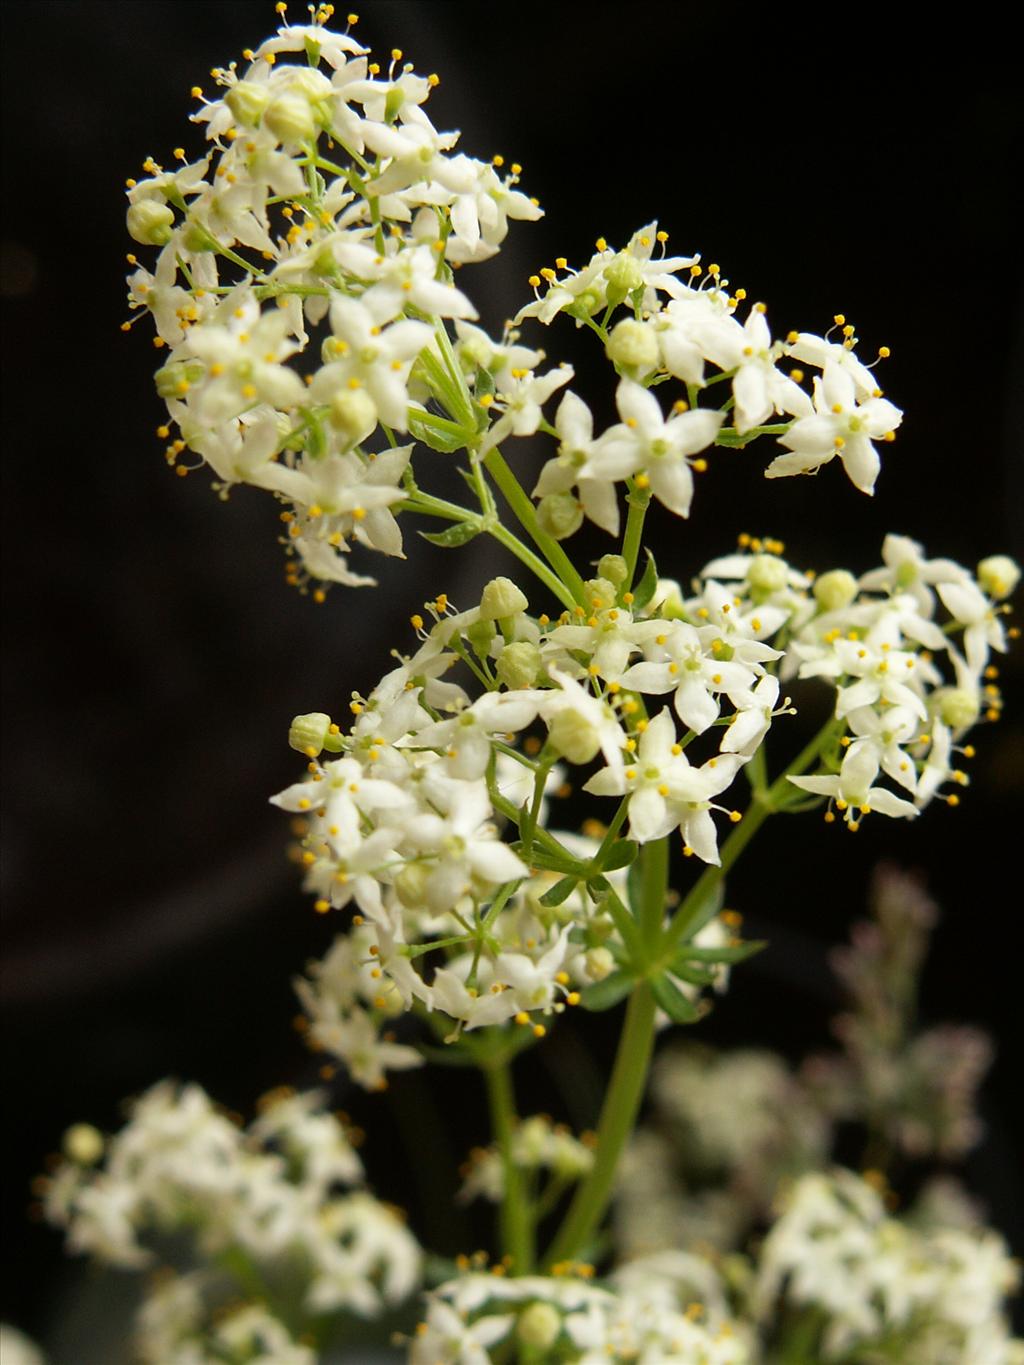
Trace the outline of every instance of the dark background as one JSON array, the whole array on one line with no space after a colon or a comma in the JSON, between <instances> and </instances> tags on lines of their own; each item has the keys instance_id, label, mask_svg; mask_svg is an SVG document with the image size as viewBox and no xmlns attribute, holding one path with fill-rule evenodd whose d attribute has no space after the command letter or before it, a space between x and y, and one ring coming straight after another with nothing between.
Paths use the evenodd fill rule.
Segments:
<instances>
[{"instance_id":1,"label":"dark background","mask_svg":"<svg viewBox=\"0 0 1024 1365\"><path fill-rule=\"evenodd\" d=\"M63 1260L56 1234L27 1220L30 1178L72 1120L116 1126L120 1099L169 1074L195 1079L243 1113L271 1083L311 1083L317 1068L291 1031L291 976L330 941L286 858L287 826L265 800L297 771L285 735L294 712L343 709L351 689L372 687L423 595L445 589L460 606L503 562L480 542L454 559L406 534L409 564L374 561L381 589L333 593L321 608L284 587L273 500L246 489L219 505L202 474L180 482L168 474L154 430L162 419L145 326L123 337L123 182L149 153L168 163L173 145L197 152L202 136L186 122L190 87L274 26L270 3L37 3L4 5L4 598L6 627L4 813L6 1123L4 1316L62 1347L85 1274ZM399 44L419 70L443 77L429 107L438 127L461 127L470 154L520 160L547 218L514 227L499 261L472 270L464 284L494 328L527 296L526 275L562 254L581 264L600 233L615 245L656 216L679 252L699 250L768 307L774 331L823 330L837 310L857 323L865 354L891 346L882 383L907 416L870 502L830 466L818 479L764 484L759 456L724 453L698 487L692 525L652 517L662 570L684 578L746 531L779 536L804 566L871 568L890 528L970 565L993 551L1021 555L1022 472L1014 379L1021 363L1016 175L1022 107L983 7L955 31L888 32L884 13L832 25L806 10L782 20L739 5L484 5L370 1L357 33L380 51ZM1023 745L1019 648L1003 673L1011 709L1002 724L976 731L975 780L958 811L937 807L913 825L870 819L855 841L811 818L780 825L730 881L729 899L774 946L740 973L703 1036L779 1046L794 1056L823 1044L836 999L824 955L861 909L872 864L883 857L922 868L945 911L923 994L924 1018L978 1022L998 1038L998 1059L983 1098L990 1138L969 1163L969 1179L1020 1254L1024 1247L1015 1104L1023 1059L1019 1023L1019 820ZM446 1133L439 1115L478 1101L433 1072L400 1078L383 1101L334 1092L371 1131L365 1157L383 1195L410 1203L418 1230L445 1250L486 1235L449 1215L444 1180L416 1189L413 1155L430 1143L436 1170L485 1135L477 1117ZM567 1028L523 1065L540 1102L589 1123L604 1056L591 1061ZM527 334L553 357L584 355L569 325ZM541 453L523 447L518 467L536 469Z\"/></svg>"}]
</instances>

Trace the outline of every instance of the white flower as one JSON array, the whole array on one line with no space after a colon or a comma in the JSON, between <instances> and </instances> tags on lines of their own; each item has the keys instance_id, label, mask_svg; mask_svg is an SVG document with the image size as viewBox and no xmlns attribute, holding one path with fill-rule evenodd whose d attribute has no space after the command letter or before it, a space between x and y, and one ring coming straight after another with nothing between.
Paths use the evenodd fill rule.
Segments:
<instances>
[{"instance_id":1,"label":"white flower","mask_svg":"<svg viewBox=\"0 0 1024 1365\"><path fill-rule=\"evenodd\" d=\"M545 464L533 492L535 498L576 488L585 513L590 519L614 536L618 536L620 523L618 502L614 487L614 480L587 476L588 462L598 446L593 437L593 417L586 403L571 391L566 391L556 413L555 426L561 440L555 457Z\"/></svg>"},{"instance_id":2,"label":"white flower","mask_svg":"<svg viewBox=\"0 0 1024 1365\"><path fill-rule=\"evenodd\" d=\"M778 441L794 453L776 457L765 472L768 478L815 472L838 455L854 485L863 492L871 494L881 465L872 441L881 438L888 439L902 420L902 413L884 398L873 398L857 405L854 381L847 369L831 368L814 381L814 403L816 415L799 418Z\"/></svg>"},{"instance_id":3,"label":"white flower","mask_svg":"<svg viewBox=\"0 0 1024 1365\"><path fill-rule=\"evenodd\" d=\"M893 817L913 818L920 812L914 805L895 796L884 788L872 786L879 770L880 760L876 746L866 741L859 741L850 745L846 751L839 774L832 776L790 776L789 781L804 790L831 797L851 828L857 828L863 815L876 812Z\"/></svg>"},{"instance_id":4,"label":"white flower","mask_svg":"<svg viewBox=\"0 0 1024 1365\"><path fill-rule=\"evenodd\" d=\"M712 445L724 414L707 409L680 412L666 420L655 394L629 379L623 379L618 386L616 401L623 423L610 428L601 439L591 459L582 471L588 477L606 480L623 478L643 472L655 497L678 516L688 516L693 493L693 479L688 458Z\"/></svg>"}]
</instances>

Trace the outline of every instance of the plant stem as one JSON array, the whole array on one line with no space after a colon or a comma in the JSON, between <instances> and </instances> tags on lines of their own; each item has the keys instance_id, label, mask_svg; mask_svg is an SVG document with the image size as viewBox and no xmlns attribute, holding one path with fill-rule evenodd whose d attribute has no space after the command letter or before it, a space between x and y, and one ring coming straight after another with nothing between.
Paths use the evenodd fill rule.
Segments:
<instances>
[{"instance_id":1,"label":"plant stem","mask_svg":"<svg viewBox=\"0 0 1024 1365\"><path fill-rule=\"evenodd\" d=\"M504 1175L504 1187L500 1216L502 1252L511 1258L510 1272L521 1275L530 1273L534 1258L533 1229L531 1212L525 1197L521 1172L513 1159L513 1142L516 1123L515 1104L510 1065L503 1054L483 1063L490 1109L492 1129L501 1155Z\"/></svg>"},{"instance_id":2,"label":"plant stem","mask_svg":"<svg viewBox=\"0 0 1024 1365\"><path fill-rule=\"evenodd\" d=\"M545 1258L545 1268L576 1257L591 1239L610 1201L619 1157L632 1131L645 1087L654 1034L655 1002L649 983L643 980L630 997L610 1083L606 1094L598 1127L598 1144L594 1166L577 1190L564 1220Z\"/></svg>"},{"instance_id":3,"label":"plant stem","mask_svg":"<svg viewBox=\"0 0 1024 1365\"><path fill-rule=\"evenodd\" d=\"M629 508L622 549L622 556L626 562L627 572L624 584L625 589L632 589L641 543L644 521L651 497L650 492L633 486L627 498Z\"/></svg>"},{"instance_id":4,"label":"plant stem","mask_svg":"<svg viewBox=\"0 0 1024 1365\"><path fill-rule=\"evenodd\" d=\"M585 606L585 593L582 579L574 566L556 540L545 532L539 525L533 505L498 449L494 447L487 452L483 462L513 512L572 596L575 601Z\"/></svg>"}]
</instances>

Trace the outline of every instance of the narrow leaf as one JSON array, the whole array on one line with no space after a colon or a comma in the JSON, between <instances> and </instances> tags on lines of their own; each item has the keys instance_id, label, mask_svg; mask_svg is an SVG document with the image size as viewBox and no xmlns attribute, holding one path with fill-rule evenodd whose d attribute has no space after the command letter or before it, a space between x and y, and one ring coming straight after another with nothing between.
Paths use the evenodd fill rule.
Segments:
<instances>
[{"instance_id":1,"label":"narrow leaf","mask_svg":"<svg viewBox=\"0 0 1024 1365\"><path fill-rule=\"evenodd\" d=\"M681 992L665 974L651 980L651 987L657 1004L674 1022L682 1024L692 1024L701 1017L701 1010Z\"/></svg>"},{"instance_id":2,"label":"narrow leaf","mask_svg":"<svg viewBox=\"0 0 1024 1365\"><path fill-rule=\"evenodd\" d=\"M658 581L658 574L654 556L650 551L646 549L647 561L644 573L639 583L634 590L634 600L632 604L632 610L639 611L646 607L653 597Z\"/></svg>"},{"instance_id":3,"label":"narrow leaf","mask_svg":"<svg viewBox=\"0 0 1024 1365\"><path fill-rule=\"evenodd\" d=\"M601 872L607 872L614 871L630 865L635 862L640 848L636 842L628 839L623 839L614 843L607 852L601 866Z\"/></svg>"},{"instance_id":4,"label":"narrow leaf","mask_svg":"<svg viewBox=\"0 0 1024 1365\"><path fill-rule=\"evenodd\" d=\"M586 1009L597 1012L609 1009L616 1005L630 993L635 983L633 977L624 971L617 971L600 981L585 987L581 994L581 1005Z\"/></svg>"},{"instance_id":5,"label":"narrow leaf","mask_svg":"<svg viewBox=\"0 0 1024 1365\"><path fill-rule=\"evenodd\" d=\"M740 944L718 947L699 948L691 945L686 947L680 955L685 960L698 961L711 963L730 964L741 962L755 955L767 947L767 941L747 941Z\"/></svg>"},{"instance_id":6,"label":"narrow leaf","mask_svg":"<svg viewBox=\"0 0 1024 1365\"><path fill-rule=\"evenodd\" d=\"M437 452L452 453L464 448L467 444L467 434L461 427L444 419L431 417L430 421L423 420L414 410L410 410L408 419L410 435Z\"/></svg>"},{"instance_id":7,"label":"narrow leaf","mask_svg":"<svg viewBox=\"0 0 1024 1365\"><path fill-rule=\"evenodd\" d=\"M464 545L481 533L481 527L478 522L457 522L444 531L435 533L420 531L420 536L433 544L449 548Z\"/></svg>"},{"instance_id":8,"label":"narrow leaf","mask_svg":"<svg viewBox=\"0 0 1024 1365\"><path fill-rule=\"evenodd\" d=\"M578 879L571 876L565 876L540 898L540 904L546 907L555 907L562 904L571 895L578 883Z\"/></svg>"}]
</instances>

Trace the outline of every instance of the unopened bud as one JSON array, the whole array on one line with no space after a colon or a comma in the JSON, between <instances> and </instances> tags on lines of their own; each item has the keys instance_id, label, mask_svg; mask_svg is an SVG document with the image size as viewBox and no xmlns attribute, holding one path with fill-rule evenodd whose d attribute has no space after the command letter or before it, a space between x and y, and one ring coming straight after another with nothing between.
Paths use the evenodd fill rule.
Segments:
<instances>
[{"instance_id":1,"label":"unopened bud","mask_svg":"<svg viewBox=\"0 0 1024 1365\"><path fill-rule=\"evenodd\" d=\"M658 364L659 348L656 334L650 326L634 319L626 318L615 325L606 344L606 354L613 363L623 368L647 373Z\"/></svg>"},{"instance_id":2,"label":"unopened bud","mask_svg":"<svg viewBox=\"0 0 1024 1365\"><path fill-rule=\"evenodd\" d=\"M331 717L324 713L310 713L297 716L292 720L289 730L288 739L289 747L308 756L318 755L324 749L331 723Z\"/></svg>"},{"instance_id":3,"label":"unopened bud","mask_svg":"<svg viewBox=\"0 0 1024 1365\"><path fill-rule=\"evenodd\" d=\"M429 875L429 869L421 863L405 863L394 879L394 887L399 899L405 908L410 909L424 908L426 885Z\"/></svg>"},{"instance_id":4,"label":"unopened bud","mask_svg":"<svg viewBox=\"0 0 1024 1365\"><path fill-rule=\"evenodd\" d=\"M69 1128L64 1135L62 1144L65 1155L71 1160L82 1166L95 1165L102 1157L105 1145L103 1136L94 1126L84 1123L78 1123Z\"/></svg>"},{"instance_id":5,"label":"unopened bud","mask_svg":"<svg viewBox=\"0 0 1024 1365\"><path fill-rule=\"evenodd\" d=\"M174 219L173 210L162 200L147 197L131 205L127 212L127 229L131 237L140 244L152 246L163 246L171 239Z\"/></svg>"},{"instance_id":6,"label":"unopened bud","mask_svg":"<svg viewBox=\"0 0 1024 1365\"><path fill-rule=\"evenodd\" d=\"M526 688L534 686L540 674L542 663L541 653L537 646L527 641L520 641L507 646L502 652L496 663L496 672L500 682L510 689Z\"/></svg>"},{"instance_id":7,"label":"unopened bud","mask_svg":"<svg viewBox=\"0 0 1024 1365\"><path fill-rule=\"evenodd\" d=\"M583 520L583 509L578 500L568 493L551 493L542 498L537 506L537 518L542 530L556 540L563 540L573 535L579 528Z\"/></svg>"},{"instance_id":8,"label":"unopened bud","mask_svg":"<svg viewBox=\"0 0 1024 1365\"><path fill-rule=\"evenodd\" d=\"M224 101L236 121L246 127L256 128L267 106L269 93L266 87L255 82L241 81L231 87L225 96Z\"/></svg>"},{"instance_id":9,"label":"unopened bud","mask_svg":"<svg viewBox=\"0 0 1024 1365\"><path fill-rule=\"evenodd\" d=\"M784 561L776 556L767 554L754 556L747 570L747 580L754 593L769 594L782 590L786 585L789 568Z\"/></svg>"},{"instance_id":10,"label":"unopened bud","mask_svg":"<svg viewBox=\"0 0 1024 1365\"><path fill-rule=\"evenodd\" d=\"M484 658L489 655L491 646L495 636L495 628L492 620L481 619L472 623L466 628L465 633L473 649L479 658Z\"/></svg>"},{"instance_id":11,"label":"unopened bud","mask_svg":"<svg viewBox=\"0 0 1024 1365\"><path fill-rule=\"evenodd\" d=\"M567 706L556 713L549 726L549 740L553 748L572 763L581 765L591 762L596 756L600 747L600 736L594 725L584 716Z\"/></svg>"},{"instance_id":12,"label":"unopened bud","mask_svg":"<svg viewBox=\"0 0 1024 1365\"><path fill-rule=\"evenodd\" d=\"M611 974L615 966L615 958L609 949L605 947L596 947L589 950L585 956L585 971L591 981L601 981Z\"/></svg>"},{"instance_id":13,"label":"unopened bud","mask_svg":"<svg viewBox=\"0 0 1024 1365\"><path fill-rule=\"evenodd\" d=\"M980 711L980 702L978 696L972 691L962 688L940 688L930 697L930 709L946 725L956 732L972 725L977 721Z\"/></svg>"},{"instance_id":14,"label":"unopened bud","mask_svg":"<svg viewBox=\"0 0 1024 1365\"><path fill-rule=\"evenodd\" d=\"M1012 594L1020 580L1021 570L1019 566L1011 557L1001 555L987 557L977 565L977 575L980 586L991 597L998 600Z\"/></svg>"},{"instance_id":15,"label":"unopened bud","mask_svg":"<svg viewBox=\"0 0 1024 1365\"><path fill-rule=\"evenodd\" d=\"M621 587L627 577L628 567L624 558L616 554L606 554L601 557L598 564L598 573L600 577L612 583L616 588Z\"/></svg>"},{"instance_id":16,"label":"unopened bud","mask_svg":"<svg viewBox=\"0 0 1024 1365\"><path fill-rule=\"evenodd\" d=\"M840 610L851 603L857 595L858 587L857 582L853 575L846 570L839 569L825 573L815 580L813 590L815 599L824 611L833 611Z\"/></svg>"},{"instance_id":17,"label":"unopened bud","mask_svg":"<svg viewBox=\"0 0 1024 1365\"><path fill-rule=\"evenodd\" d=\"M667 619L681 619L685 615L682 590L678 581L667 578L659 578L651 602L651 607L657 611L658 615Z\"/></svg>"},{"instance_id":18,"label":"unopened bud","mask_svg":"<svg viewBox=\"0 0 1024 1365\"><path fill-rule=\"evenodd\" d=\"M528 1306L520 1315L516 1327L516 1337L525 1346L546 1350L553 1346L562 1330L562 1317L552 1304L541 1301L536 1301Z\"/></svg>"},{"instance_id":19,"label":"unopened bud","mask_svg":"<svg viewBox=\"0 0 1024 1365\"><path fill-rule=\"evenodd\" d=\"M643 275L641 266L638 260L627 252L621 252L605 268L604 273L609 303L619 303L629 294L643 285Z\"/></svg>"},{"instance_id":20,"label":"unopened bud","mask_svg":"<svg viewBox=\"0 0 1024 1365\"><path fill-rule=\"evenodd\" d=\"M376 407L370 395L363 389L342 390L332 398L329 415L331 424L345 439L347 443L354 444L368 436L376 427L378 416Z\"/></svg>"},{"instance_id":21,"label":"unopened bud","mask_svg":"<svg viewBox=\"0 0 1024 1365\"><path fill-rule=\"evenodd\" d=\"M181 398L191 385L201 380L205 374L205 368L202 362L198 360L174 361L156 371L154 378L159 396L166 399Z\"/></svg>"},{"instance_id":22,"label":"unopened bud","mask_svg":"<svg viewBox=\"0 0 1024 1365\"><path fill-rule=\"evenodd\" d=\"M480 606L480 614L483 619L497 620L516 615L526 610L529 604L528 599L515 582L506 577L497 577L489 582L483 590Z\"/></svg>"},{"instance_id":23,"label":"unopened bud","mask_svg":"<svg viewBox=\"0 0 1024 1365\"><path fill-rule=\"evenodd\" d=\"M316 121L307 96L294 92L286 92L273 100L264 113L263 124L282 144L294 146L311 142L317 134Z\"/></svg>"}]
</instances>

